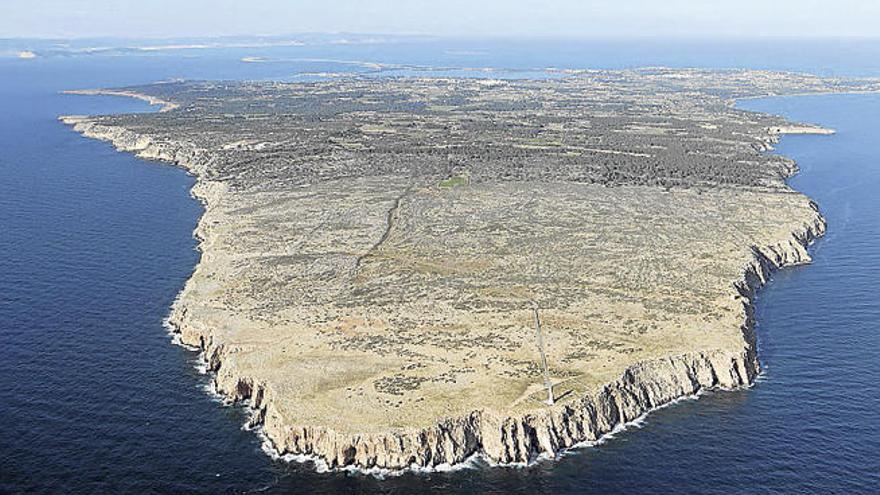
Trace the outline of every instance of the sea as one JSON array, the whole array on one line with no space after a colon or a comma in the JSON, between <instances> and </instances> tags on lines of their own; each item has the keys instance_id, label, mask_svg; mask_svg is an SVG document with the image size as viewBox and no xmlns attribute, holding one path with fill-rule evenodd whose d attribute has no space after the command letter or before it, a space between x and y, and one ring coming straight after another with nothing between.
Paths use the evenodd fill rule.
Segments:
<instances>
[{"instance_id":1,"label":"sea","mask_svg":"<svg viewBox=\"0 0 880 495\"><path fill-rule=\"evenodd\" d=\"M828 234L812 247L813 265L781 270L757 297L757 331L763 372L750 390L706 393L655 412L604 441L528 467L490 467L480 460L452 471L379 476L347 472L319 472L314 464L278 461L265 453L258 435L242 428L248 411L224 404L213 395L195 353L172 344L162 320L200 257L192 233L203 208L188 193L195 180L180 169L117 152L108 144L84 138L57 121L59 115L156 111L146 103L126 98L64 95L65 89L125 86L172 79L309 81L354 72L370 76L559 77L546 68L627 68L652 66L773 69L806 72L827 76L880 76L880 40L477 40L325 40L304 45L108 50L72 48L66 44L0 39L0 493L308 493L764 493L880 493L880 165L880 95L823 95L742 101L738 106L837 129L835 136L785 136L774 151L796 159L801 170L789 183L816 200L829 223ZM16 58L12 47L38 45L35 58Z\"/></svg>"}]
</instances>

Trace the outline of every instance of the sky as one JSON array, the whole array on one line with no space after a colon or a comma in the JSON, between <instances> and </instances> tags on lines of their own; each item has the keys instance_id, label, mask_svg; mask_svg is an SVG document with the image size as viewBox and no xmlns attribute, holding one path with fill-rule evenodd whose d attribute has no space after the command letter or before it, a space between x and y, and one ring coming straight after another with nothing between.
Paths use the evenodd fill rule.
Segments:
<instances>
[{"instance_id":1,"label":"sky","mask_svg":"<svg viewBox=\"0 0 880 495\"><path fill-rule=\"evenodd\" d=\"M78 38L105 37L150 38L199 37L231 35L283 35L301 33L337 33L414 34L460 37L760 37L880 37L880 0L4 0L0 0L0 38Z\"/></svg>"}]
</instances>

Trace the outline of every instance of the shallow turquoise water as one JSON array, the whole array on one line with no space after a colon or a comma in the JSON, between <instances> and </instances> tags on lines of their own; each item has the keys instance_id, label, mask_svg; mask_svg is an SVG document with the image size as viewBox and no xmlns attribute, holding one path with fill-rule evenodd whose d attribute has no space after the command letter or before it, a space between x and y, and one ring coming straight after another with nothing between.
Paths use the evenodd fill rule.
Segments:
<instances>
[{"instance_id":1,"label":"shallow turquoise water","mask_svg":"<svg viewBox=\"0 0 880 495\"><path fill-rule=\"evenodd\" d=\"M786 136L777 151L797 159L803 172L790 183L817 200L829 222L829 234L814 246L814 265L780 272L760 294L758 309L760 352L765 371L753 390L708 395L653 413L642 426L622 433L610 442L526 469L477 469L378 480L371 477L314 473L311 467L272 462L262 451L255 435L241 430L244 412L215 403L203 390L207 380L194 370L194 355L170 344L161 322L198 258L191 232L202 209L187 195L193 179L174 168L137 159L73 133L55 120L58 114L146 111L148 106L129 99L61 96L58 89L132 84L179 76L199 78L281 78L315 68L315 63L241 64L240 52L219 52L153 57L89 57L0 62L0 348L0 493L27 491L67 493L123 492L198 493L265 491L299 493L448 491L465 493L620 492L872 493L880 483L880 384L880 305L877 298L880 258L880 96L841 95L750 101L741 106L835 127L837 136ZM617 67L631 65L754 65L842 73L872 73L863 55L880 51L862 46L854 57L835 57L833 45L808 54L791 46L763 55L748 47L678 51L665 48L564 47L505 45L466 55L445 46L334 48L328 55L443 65L484 64L521 68L541 65Z\"/></svg>"}]
</instances>

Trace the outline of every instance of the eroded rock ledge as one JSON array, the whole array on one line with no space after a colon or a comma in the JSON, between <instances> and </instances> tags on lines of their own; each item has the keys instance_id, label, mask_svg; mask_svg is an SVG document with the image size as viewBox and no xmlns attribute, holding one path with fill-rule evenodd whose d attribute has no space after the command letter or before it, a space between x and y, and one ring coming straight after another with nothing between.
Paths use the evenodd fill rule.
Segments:
<instances>
[{"instance_id":1,"label":"eroded rock ledge","mask_svg":"<svg viewBox=\"0 0 880 495\"><path fill-rule=\"evenodd\" d=\"M679 105L659 111L647 94L656 94L644 75L612 73L597 93L579 81L574 87L588 97L562 121L583 123L609 112L606 100L631 102L618 126L600 131L619 140L621 133L634 135L615 170L656 174L650 178L613 174L600 181L575 178L592 174L598 144L559 142L551 135L524 143L515 152L496 150L483 170L478 160L413 172L389 158L391 151L364 153L363 148L397 148L436 119L463 123L471 114L489 115L496 130L526 117L542 120L546 114L497 109L522 96L557 91L556 82L527 83L479 95L482 107L450 118L448 104L425 114L395 100L394 109L370 114L359 108L314 118L310 110L265 114L287 130L257 135L226 107L205 110L204 88L136 88L159 100L181 105L153 122L149 116L62 118L77 131L143 157L178 164L198 178L193 194L206 205L196 232L203 256L168 318L183 343L201 349L219 393L233 401L247 400L254 411L252 426L260 426L278 453L312 455L333 467L400 469L456 464L478 453L497 463L521 463L596 439L653 409L704 390L750 386L758 372L752 298L774 269L810 262L807 246L826 229L816 205L783 183L796 168L791 160L761 155L785 129L815 130L732 109L714 94L724 83L741 86L742 73L699 73L713 94L699 92L699 83L678 95ZM475 81L457 81L448 94L424 96L427 87L448 84L421 80L376 87L355 85L366 101L395 91L467 106ZM530 302L540 305L552 378L560 399L554 406L543 405L537 356L527 308ZM714 182L708 168L676 173L674 156L699 155L745 173ZM314 154L310 138L337 143L305 164L279 151L289 137ZM292 88L247 86L232 92L235 107L252 97L264 104ZM770 78L787 91L830 90L819 82L775 75ZM316 100L351 87L293 86ZM558 167L519 173L518 165L541 158ZM381 173L349 174L374 158ZM376 115L395 124L377 129L371 121ZM688 129L667 133L665 121ZM557 129L546 122L530 123L542 129ZM674 155L656 158L660 146ZM201 95L190 102L187 90ZM409 142L408 153L422 144Z\"/></svg>"}]
</instances>

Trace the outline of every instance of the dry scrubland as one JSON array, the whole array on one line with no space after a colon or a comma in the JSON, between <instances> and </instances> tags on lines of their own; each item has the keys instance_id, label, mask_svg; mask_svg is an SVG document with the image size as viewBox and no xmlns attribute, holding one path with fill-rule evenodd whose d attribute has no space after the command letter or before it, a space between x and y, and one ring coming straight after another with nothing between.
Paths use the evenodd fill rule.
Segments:
<instances>
[{"instance_id":1,"label":"dry scrubland","mask_svg":"<svg viewBox=\"0 0 880 495\"><path fill-rule=\"evenodd\" d=\"M783 132L815 132L819 129L731 108L734 98L766 95L878 89L874 81L846 81L768 72L652 69L620 72L576 71L562 80L508 81L449 79L350 79L310 84L240 83L168 83L116 90L171 104L170 111L153 114L63 118L79 131L145 157L177 163L199 178L193 193L207 205L197 231L203 256L173 309L171 320L183 342L203 349L219 391L231 399L250 399L258 423L279 452L314 455L331 466L398 468L459 462L476 453L501 462L523 462L596 437L652 408L706 388L750 385L757 372L750 299L770 269L809 261L805 246L825 228L815 205L783 182L797 167L786 158L761 153ZM538 306L557 404L547 406L531 311Z\"/></svg>"}]
</instances>

